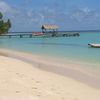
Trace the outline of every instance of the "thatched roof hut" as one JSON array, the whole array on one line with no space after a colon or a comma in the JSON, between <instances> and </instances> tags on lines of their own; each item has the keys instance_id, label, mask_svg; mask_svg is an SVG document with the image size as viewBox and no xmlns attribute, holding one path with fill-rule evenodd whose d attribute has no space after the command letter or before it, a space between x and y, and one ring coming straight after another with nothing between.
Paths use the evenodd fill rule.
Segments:
<instances>
[{"instance_id":1,"label":"thatched roof hut","mask_svg":"<svg viewBox=\"0 0 100 100\"><path fill-rule=\"evenodd\" d=\"M44 26L43 24L41 28L43 33L46 34L44 33L48 34L47 33L52 35L52 37L56 36L57 34L58 26L49 24L44 24Z\"/></svg>"},{"instance_id":2,"label":"thatched roof hut","mask_svg":"<svg viewBox=\"0 0 100 100\"><path fill-rule=\"evenodd\" d=\"M41 29L44 30L58 30L59 27L55 25L45 24L43 25L42 25Z\"/></svg>"}]
</instances>

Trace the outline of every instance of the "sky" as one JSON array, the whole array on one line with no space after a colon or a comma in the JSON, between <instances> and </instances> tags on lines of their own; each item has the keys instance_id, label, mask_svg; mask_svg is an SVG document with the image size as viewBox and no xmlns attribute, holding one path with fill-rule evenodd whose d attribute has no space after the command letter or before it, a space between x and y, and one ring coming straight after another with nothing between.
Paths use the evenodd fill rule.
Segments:
<instances>
[{"instance_id":1,"label":"sky","mask_svg":"<svg viewBox=\"0 0 100 100\"><path fill-rule=\"evenodd\" d=\"M0 12L2 12L4 16L4 19L7 20L8 18L11 19L12 25L12 29L11 27L10 31L40 31L41 29L41 25L46 24L55 24L59 26L59 30L100 30L100 0L0 0Z\"/></svg>"}]
</instances>

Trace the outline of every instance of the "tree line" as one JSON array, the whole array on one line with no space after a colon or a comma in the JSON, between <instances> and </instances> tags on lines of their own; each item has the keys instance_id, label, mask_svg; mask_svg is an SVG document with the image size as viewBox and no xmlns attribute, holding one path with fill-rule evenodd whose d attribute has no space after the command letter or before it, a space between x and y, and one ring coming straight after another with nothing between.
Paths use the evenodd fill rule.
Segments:
<instances>
[{"instance_id":1,"label":"tree line","mask_svg":"<svg viewBox=\"0 0 100 100\"><path fill-rule=\"evenodd\" d=\"M0 11L0 35L5 34L8 32L11 27L11 23L10 19L7 19L7 21L4 21L3 16L3 15Z\"/></svg>"}]
</instances>

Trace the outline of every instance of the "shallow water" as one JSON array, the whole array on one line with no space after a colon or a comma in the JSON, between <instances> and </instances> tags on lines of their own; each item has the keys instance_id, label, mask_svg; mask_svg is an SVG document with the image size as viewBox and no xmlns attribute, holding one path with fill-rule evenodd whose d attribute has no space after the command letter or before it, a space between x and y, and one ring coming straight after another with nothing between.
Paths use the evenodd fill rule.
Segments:
<instances>
[{"instance_id":1,"label":"shallow water","mask_svg":"<svg viewBox=\"0 0 100 100\"><path fill-rule=\"evenodd\" d=\"M100 65L100 48L92 48L88 46L88 43L100 43L100 32L82 32L81 34L80 32L80 37L46 37L30 38L24 38L14 37L10 38L6 37L0 37L0 48L4 48L16 50L27 52L29 53L43 55L63 60L68 61L66 60L72 61L83 62L90 63L98 66L96 67L99 67Z\"/></svg>"}]
</instances>

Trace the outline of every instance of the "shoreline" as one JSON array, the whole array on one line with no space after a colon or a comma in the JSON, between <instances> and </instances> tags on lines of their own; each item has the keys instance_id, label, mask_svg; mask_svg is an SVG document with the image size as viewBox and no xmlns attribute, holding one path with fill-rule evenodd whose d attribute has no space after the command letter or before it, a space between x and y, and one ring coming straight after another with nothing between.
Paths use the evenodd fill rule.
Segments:
<instances>
[{"instance_id":1,"label":"shoreline","mask_svg":"<svg viewBox=\"0 0 100 100\"><path fill-rule=\"evenodd\" d=\"M72 79L68 77L65 77L61 75L45 71L35 68L35 65L32 65L24 62L17 59L12 58L4 56L0 56L0 93L0 100L68 100L66 99L71 100L99 100L100 98L100 90L87 86L87 85L77 81L77 80Z\"/></svg>"},{"instance_id":2,"label":"shoreline","mask_svg":"<svg viewBox=\"0 0 100 100\"><path fill-rule=\"evenodd\" d=\"M100 75L99 71L92 69L92 70L86 67L86 65L83 64L71 63L66 63L68 64L64 63L58 61L57 63L57 60L48 58L42 57L38 55L32 55L28 53L14 51L10 50L0 49L0 55L16 59L26 62L32 65L36 65L33 67L35 67L42 70L53 73L57 73L56 74L71 78L83 83L91 87L98 89L100 89L100 78L96 76L99 75L100 77ZM88 66L90 65L87 65L87 67Z\"/></svg>"},{"instance_id":3,"label":"shoreline","mask_svg":"<svg viewBox=\"0 0 100 100\"><path fill-rule=\"evenodd\" d=\"M41 57L37 55L31 56L31 54L24 53L8 50L2 50L4 49L0 50L0 100L99 100L100 98L100 89L93 87L95 86L88 85L85 83L67 75L61 75L63 74L53 72L53 71L54 70L53 67L56 69L59 69L57 63L52 64L49 58L48 59ZM67 68L68 72L72 75L75 75L76 73L70 72ZM48 70L43 69L43 65L45 68L49 68L49 69ZM64 69L64 65L62 63L62 65ZM81 74L82 73L77 73L79 74ZM30 60L31 58L32 62ZM46 61L43 60L47 59L46 60ZM50 68L51 68L52 70L51 71ZM27 58L29 57L30 59ZM49 63L49 67L48 65ZM75 70L73 71L75 72ZM78 69L77 71L79 71Z\"/></svg>"}]
</instances>

